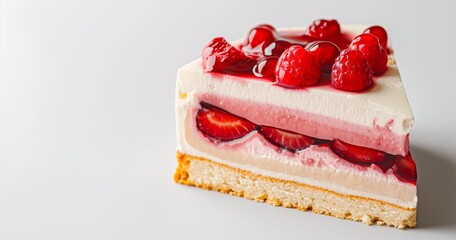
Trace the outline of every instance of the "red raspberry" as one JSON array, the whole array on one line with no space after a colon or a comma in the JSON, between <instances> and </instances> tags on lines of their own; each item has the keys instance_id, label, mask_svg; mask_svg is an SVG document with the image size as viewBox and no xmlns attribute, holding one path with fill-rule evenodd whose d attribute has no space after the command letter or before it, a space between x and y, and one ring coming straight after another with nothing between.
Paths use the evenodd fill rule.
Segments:
<instances>
[{"instance_id":1,"label":"red raspberry","mask_svg":"<svg viewBox=\"0 0 456 240\"><path fill-rule=\"evenodd\" d=\"M211 72L234 73L238 73L251 71L256 62L250 59L242 52L234 47L226 41L223 37L218 37L220 38L215 38L204 48L202 53L203 67L206 71Z\"/></svg>"},{"instance_id":2,"label":"red raspberry","mask_svg":"<svg viewBox=\"0 0 456 240\"><path fill-rule=\"evenodd\" d=\"M311 52L316 59L319 63L321 67L322 68L326 70L330 70L335 61L335 59L339 56L340 52L339 48L334 44L332 42L326 41L316 41L308 44L305 48L307 51Z\"/></svg>"},{"instance_id":3,"label":"red raspberry","mask_svg":"<svg viewBox=\"0 0 456 240\"><path fill-rule=\"evenodd\" d=\"M320 20L316 20L309 26L308 31L309 36L319 39L327 39L333 36L335 36L341 33L340 30L340 26L337 20L332 20L318 19Z\"/></svg>"},{"instance_id":4,"label":"red raspberry","mask_svg":"<svg viewBox=\"0 0 456 240\"><path fill-rule=\"evenodd\" d=\"M388 36L386 31L383 27L379 26L372 26L368 28L362 33L367 33L371 34L375 36L379 39L380 44L386 49L387 49L387 44Z\"/></svg>"},{"instance_id":5,"label":"red raspberry","mask_svg":"<svg viewBox=\"0 0 456 240\"><path fill-rule=\"evenodd\" d=\"M272 43L275 39L273 27L269 25L260 25L256 27L250 30L250 31L247 38L247 44L245 45L250 45L252 49L262 44L262 46L267 46Z\"/></svg>"},{"instance_id":6,"label":"red raspberry","mask_svg":"<svg viewBox=\"0 0 456 240\"><path fill-rule=\"evenodd\" d=\"M287 87L294 88L304 87L307 86L312 85L318 82L321 76L321 72L320 67L317 61L310 52L307 51L302 47L298 45L294 45L287 49L280 57L277 64L276 71L277 84Z\"/></svg>"},{"instance_id":7,"label":"red raspberry","mask_svg":"<svg viewBox=\"0 0 456 240\"><path fill-rule=\"evenodd\" d=\"M272 25L266 24L261 24L256 27L258 27L265 28L271 30L273 32L277 31L276 30Z\"/></svg>"},{"instance_id":8,"label":"red raspberry","mask_svg":"<svg viewBox=\"0 0 456 240\"><path fill-rule=\"evenodd\" d=\"M285 50L289 48L292 44L290 42L282 40L277 40L266 46L263 46L263 55L266 56L271 56L280 57Z\"/></svg>"},{"instance_id":9,"label":"red raspberry","mask_svg":"<svg viewBox=\"0 0 456 240\"><path fill-rule=\"evenodd\" d=\"M374 74L380 74L384 72L387 67L387 63L388 59L386 50L381 46L377 37L371 34L364 33L354 38L350 44L349 49L361 51L364 55L364 57L370 65Z\"/></svg>"},{"instance_id":10,"label":"red raspberry","mask_svg":"<svg viewBox=\"0 0 456 240\"><path fill-rule=\"evenodd\" d=\"M254 66L253 71L254 75L258 77L263 78L274 79L275 77L275 70L278 60L278 58L274 57L269 57L261 60Z\"/></svg>"},{"instance_id":11,"label":"red raspberry","mask_svg":"<svg viewBox=\"0 0 456 240\"><path fill-rule=\"evenodd\" d=\"M348 91L361 91L371 86L372 82L372 71L370 66L364 58L364 56L362 52L355 50L345 49L341 54L336 60L332 68L331 79L331 83L332 87L343 90Z\"/></svg>"}]
</instances>

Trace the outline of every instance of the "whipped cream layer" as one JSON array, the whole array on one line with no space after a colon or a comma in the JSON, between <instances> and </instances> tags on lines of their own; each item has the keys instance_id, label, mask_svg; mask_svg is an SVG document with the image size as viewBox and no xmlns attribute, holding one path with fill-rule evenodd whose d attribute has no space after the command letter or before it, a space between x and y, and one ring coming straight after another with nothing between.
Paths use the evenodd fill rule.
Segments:
<instances>
[{"instance_id":1,"label":"whipped cream layer","mask_svg":"<svg viewBox=\"0 0 456 240\"><path fill-rule=\"evenodd\" d=\"M301 89L289 89L277 86L266 80L259 78L248 78L231 75L205 72L202 67L202 62L200 58L184 66L178 70L177 90L179 95L187 95L197 98L196 94L217 96L219 105L224 99L232 99L292 110L315 117L311 119L301 119L310 122L318 122L318 119L324 119L329 126L342 126L331 133L320 134L317 132L311 135L301 129L294 129L291 123L288 129L317 138L328 139L339 139L352 144L381 150L394 155L405 155L408 151L408 135L414 120L394 58L389 55L388 70L380 76L374 79L374 86L366 91L360 93L343 91L332 88L329 84L312 86ZM360 33L366 28L362 26L343 26L342 31L355 35ZM361 137L350 137L348 133L352 131L361 133ZM275 124L267 123L272 126L287 129L278 122ZM300 31L295 29L287 31ZM258 114L269 114L268 112Z\"/></svg>"},{"instance_id":2,"label":"whipped cream layer","mask_svg":"<svg viewBox=\"0 0 456 240\"><path fill-rule=\"evenodd\" d=\"M331 151L328 146L312 146L296 153L289 152L271 144L255 131L241 139L229 142L214 143L202 134L196 127L195 119L198 109L191 107L191 99L187 98L178 98L176 106L178 141L178 151L191 155L206 158L230 166L266 176L293 181L330 190L342 194L379 200L409 209L416 208L417 201L416 194L416 185L399 181L390 169L385 173L379 168L374 165L367 167L354 164L342 159Z\"/></svg>"}]
</instances>

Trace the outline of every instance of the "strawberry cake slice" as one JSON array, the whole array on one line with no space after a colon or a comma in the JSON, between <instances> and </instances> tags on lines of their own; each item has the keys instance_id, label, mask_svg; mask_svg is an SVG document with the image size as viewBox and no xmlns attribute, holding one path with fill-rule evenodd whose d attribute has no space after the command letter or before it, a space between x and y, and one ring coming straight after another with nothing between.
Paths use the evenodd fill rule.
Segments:
<instances>
[{"instance_id":1,"label":"strawberry cake slice","mask_svg":"<svg viewBox=\"0 0 456 240\"><path fill-rule=\"evenodd\" d=\"M417 191L416 186L417 175L415 163L409 151L409 133L414 120L385 29L379 26L340 26L336 20L322 20L313 21L310 27L277 30L269 25L260 25L250 30L247 38L229 43L223 37L215 38L202 50L202 57L178 69L176 90L177 152L178 165L174 178L176 182L231 194L278 206L290 207L367 223L394 226L400 228L416 226Z\"/></svg>"}]
</instances>

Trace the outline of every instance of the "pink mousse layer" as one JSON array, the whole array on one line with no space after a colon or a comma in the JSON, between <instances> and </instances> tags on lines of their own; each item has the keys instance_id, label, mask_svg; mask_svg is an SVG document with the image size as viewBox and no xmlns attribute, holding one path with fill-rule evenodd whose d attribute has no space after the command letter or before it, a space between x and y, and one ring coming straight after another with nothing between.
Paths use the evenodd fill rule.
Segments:
<instances>
[{"instance_id":1,"label":"pink mousse layer","mask_svg":"<svg viewBox=\"0 0 456 240\"><path fill-rule=\"evenodd\" d=\"M259 125L265 125L296 132L305 135L317 138L330 140L339 139L343 141L354 145L366 147L383 151L395 155L405 155L408 151L408 134L404 135L398 135L392 132L389 127L393 124L393 119L384 126L379 126L374 119L370 127L354 124L337 119L312 113L256 102L223 97L211 94L200 94L199 100L213 105L223 109L231 113L247 119Z\"/></svg>"}]
</instances>

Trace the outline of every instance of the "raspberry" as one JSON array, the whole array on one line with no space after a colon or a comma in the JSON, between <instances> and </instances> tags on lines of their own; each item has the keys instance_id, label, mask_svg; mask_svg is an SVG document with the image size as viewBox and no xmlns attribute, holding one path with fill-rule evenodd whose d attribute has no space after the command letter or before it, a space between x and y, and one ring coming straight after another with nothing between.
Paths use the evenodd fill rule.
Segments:
<instances>
[{"instance_id":1,"label":"raspberry","mask_svg":"<svg viewBox=\"0 0 456 240\"><path fill-rule=\"evenodd\" d=\"M364 57L370 65L374 74L380 74L384 72L387 67L387 63L388 59L386 50L381 46L377 37L371 34L364 33L364 34L359 35L353 39L349 46L349 49L361 51L364 55Z\"/></svg>"},{"instance_id":2,"label":"raspberry","mask_svg":"<svg viewBox=\"0 0 456 240\"><path fill-rule=\"evenodd\" d=\"M379 39L380 44L386 49L387 49L387 44L388 36L386 31L383 27L379 26L372 26L368 28L362 33L367 33L371 34L375 36Z\"/></svg>"},{"instance_id":3,"label":"raspberry","mask_svg":"<svg viewBox=\"0 0 456 240\"><path fill-rule=\"evenodd\" d=\"M263 46L263 52L264 56L271 56L280 57L285 50L289 48L292 44L290 42L282 40L277 40L266 46Z\"/></svg>"},{"instance_id":4,"label":"raspberry","mask_svg":"<svg viewBox=\"0 0 456 240\"><path fill-rule=\"evenodd\" d=\"M372 71L370 66L364 58L363 53L357 50L345 49L341 54L336 60L332 68L331 79L331 83L332 87L342 90L349 91L361 91L370 87L373 81L372 78Z\"/></svg>"},{"instance_id":5,"label":"raspberry","mask_svg":"<svg viewBox=\"0 0 456 240\"><path fill-rule=\"evenodd\" d=\"M267 46L273 42L275 40L273 27L269 25L260 25L256 27L250 30L250 31L247 38L247 44L245 45L250 45L252 49L262 44L262 46Z\"/></svg>"},{"instance_id":6,"label":"raspberry","mask_svg":"<svg viewBox=\"0 0 456 240\"><path fill-rule=\"evenodd\" d=\"M215 38L204 48L202 53L203 67L206 71L210 72L233 73L239 73L251 71L252 67L255 65L255 61L250 59L243 53L234 47L226 41L223 37L218 37L220 38Z\"/></svg>"},{"instance_id":7,"label":"raspberry","mask_svg":"<svg viewBox=\"0 0 456 240\"><path fill-rule=\"evenodd\" d=\"M320 20L316 20L309 26L308 31L309 36L319 39L327 39L333 36L339 35L340 33L340 26L337 20L332 20L318 19Z\"/></svg>"},{"instance_id":8,"label":"raspberry","mask_svg":"<svg viewBox=\"0 0 456 240\"><path fill-rule=\"evenodd\" d=\"M312 85L318 82L321 76L321 72L320 67L317 61L310 52L307 51L302 47L298 45L293 45L284 52L280 57L278 61L276 69L276 73L277 83L285 87L296 88Z\"/></svg>"},{"instance_id":9,"label":"raspberry","mask_svg":"<svg viewBox=\"0 0 456 240\"><path fill-rule=\"evenodd\" d=\"M257 77L272 79L276 78L275 77L275 70L278 60L278 58L274 57L269 57L261 60L254 66L253 71L254 75Z\"/></svg>"},{"instance_id":10,"label":"raspberry","mask_svg":"<svg viewBox=\"0 0 456 240\"><path fill-rule=\"evenodd\" d=\"M339 56L340 52L339 48L334 44L332 42L326 41L315 41L317 42L312 42L307 45L306 45L305 49L312 53L315 58L319 63L321 68L325 70L330 70L335 61L335 59Z\"/></svg>"},{"instance_id":11,"label":"raspberry","mask_svg":"<svg viewBox=\"0 0 456 240\"><path fill-rule=\"evenodd\" d=\"M261 24L257 26L257 27L261 28L265 28L271 30L273 32L277 31L276 30L272 25L266 24Z\"/></svg>"}]
</instances>

